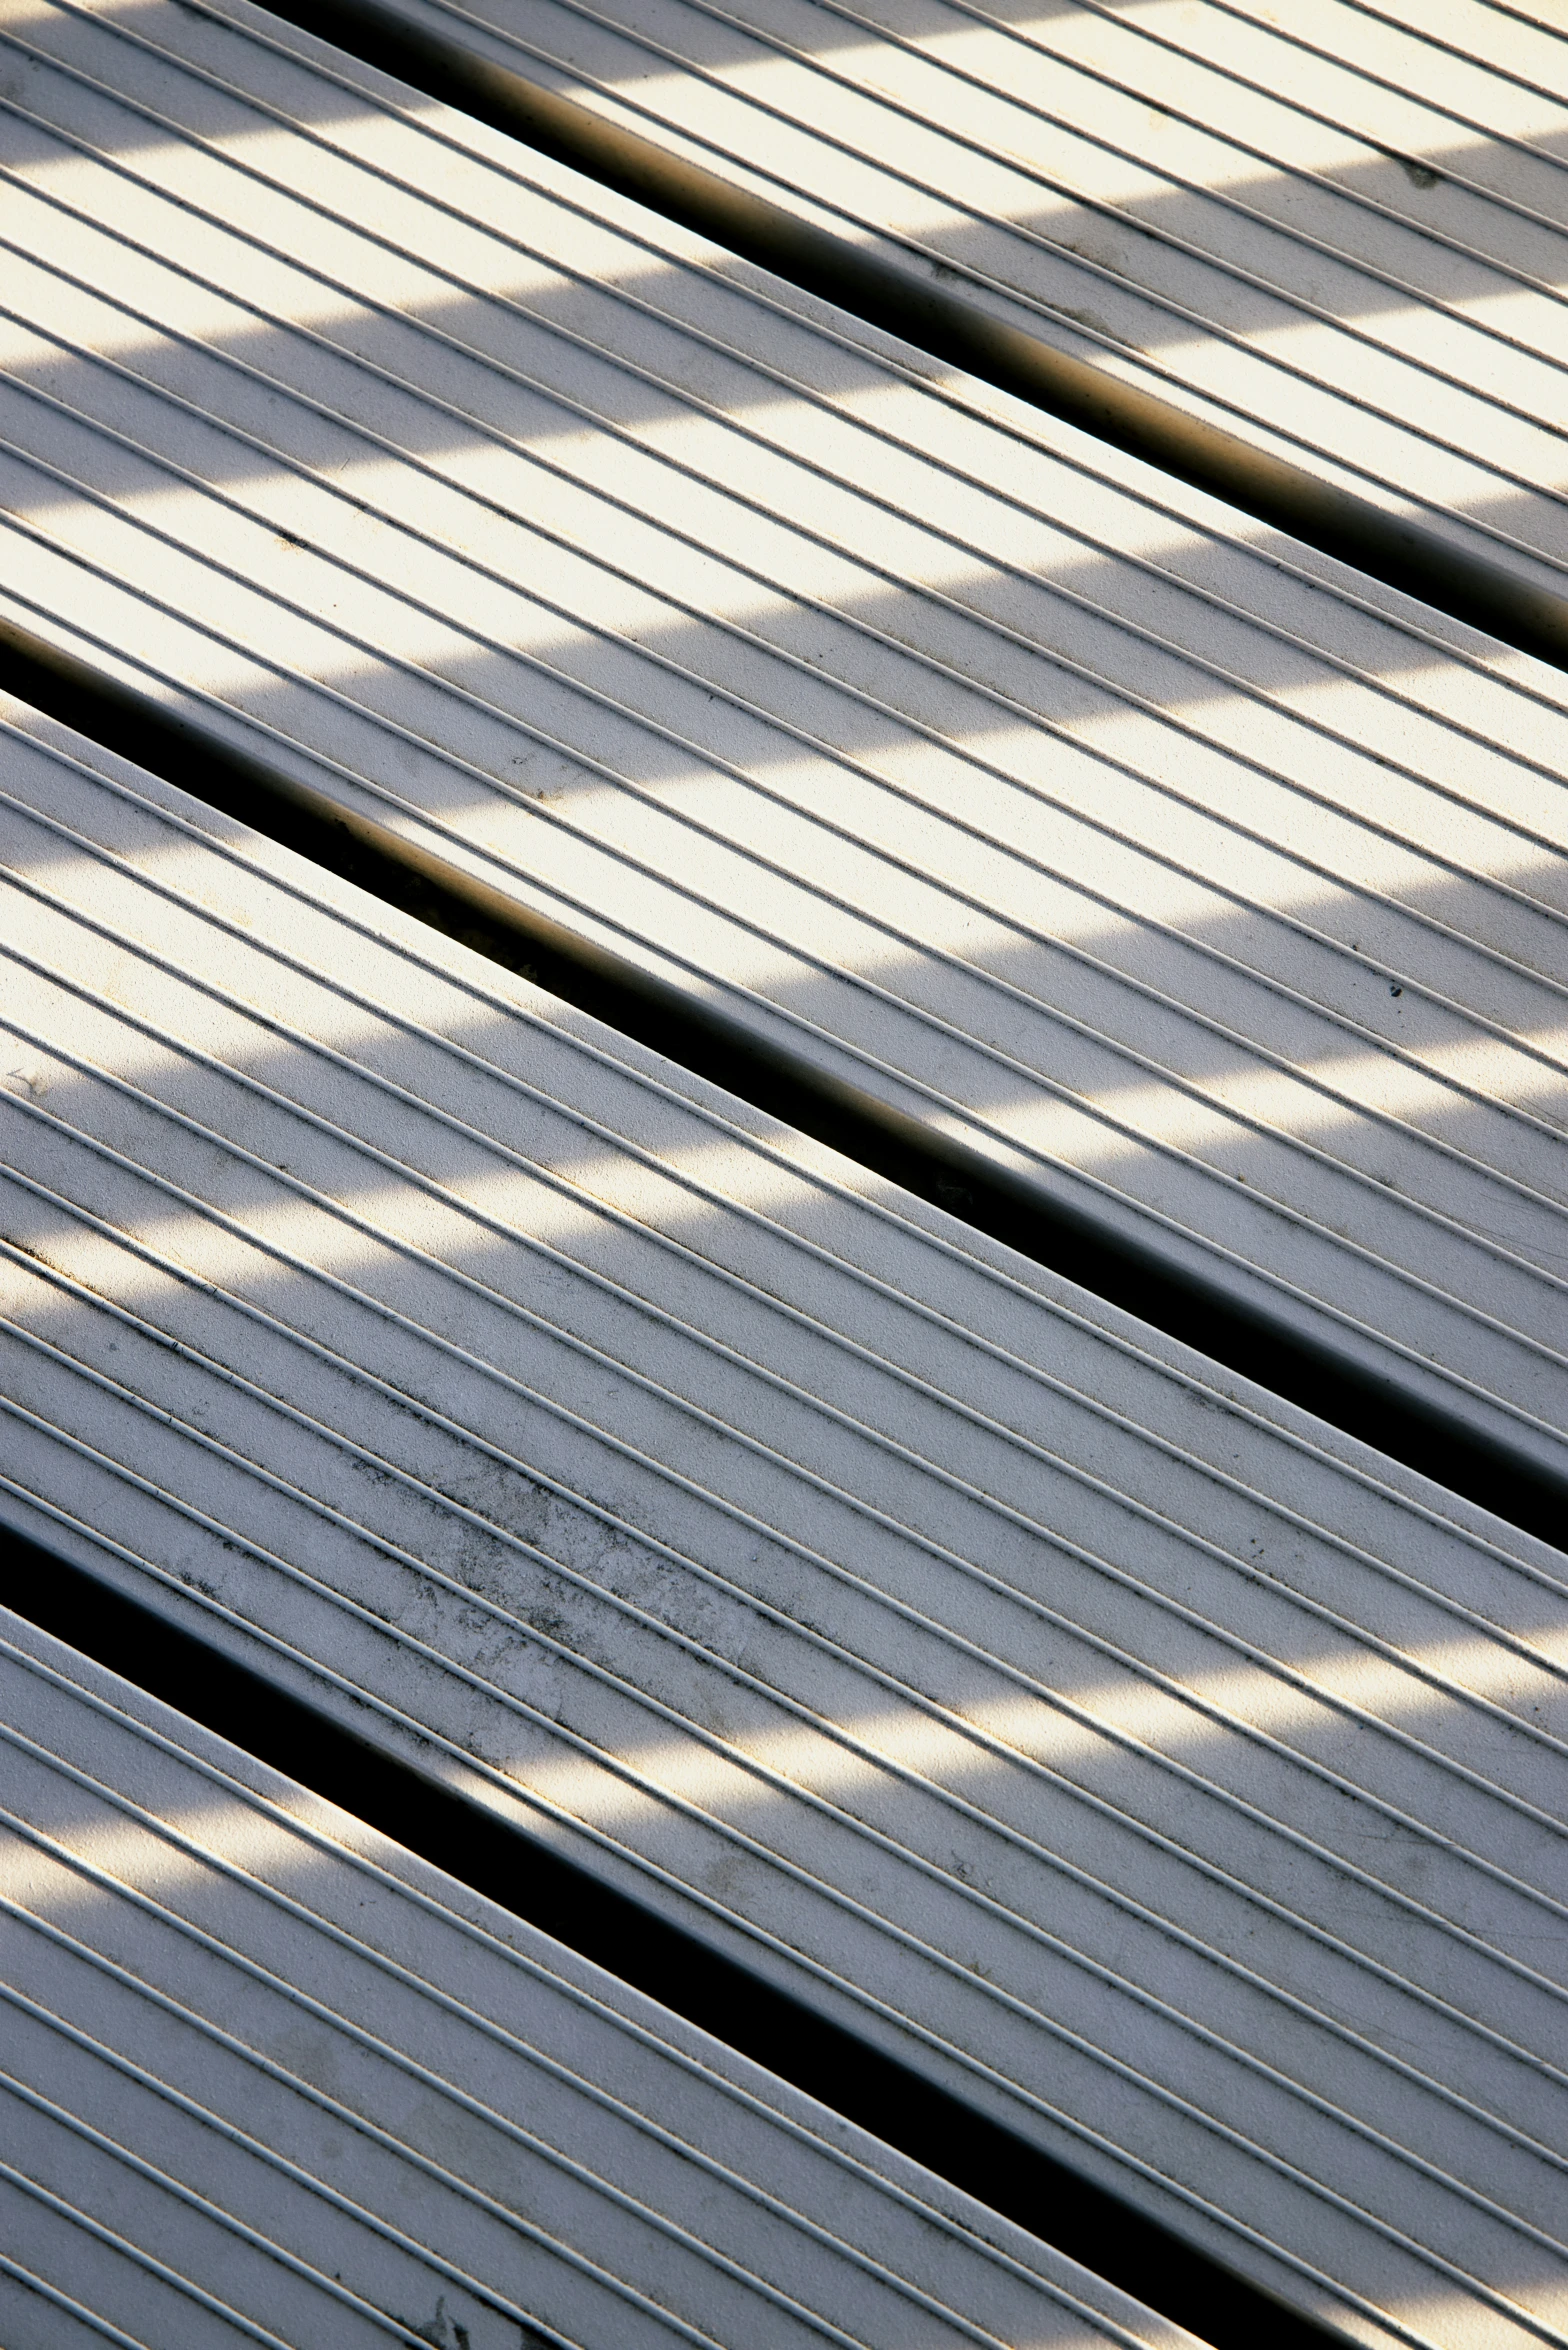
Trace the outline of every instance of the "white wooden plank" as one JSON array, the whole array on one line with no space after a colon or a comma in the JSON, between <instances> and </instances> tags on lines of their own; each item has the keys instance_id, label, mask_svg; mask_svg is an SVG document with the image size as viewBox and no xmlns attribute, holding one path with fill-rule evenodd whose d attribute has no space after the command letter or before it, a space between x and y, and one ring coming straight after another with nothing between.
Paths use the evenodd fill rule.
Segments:
<instances>
[{"instance_id":1,"label":"white wooden plank","mask_svg":"<svg viewBox=\"0 0 1568 2350\"><path fill-rule=\"evenodd\" d=\"M1568 1610L1552 1556L1117 1315L150 781L13 717L5 754L3 1509L14 1521L484 1801L1358 2340L1443 2346L1561 2341L1567 2080L1560 2069Z\"/></svg>"}]
</instances>

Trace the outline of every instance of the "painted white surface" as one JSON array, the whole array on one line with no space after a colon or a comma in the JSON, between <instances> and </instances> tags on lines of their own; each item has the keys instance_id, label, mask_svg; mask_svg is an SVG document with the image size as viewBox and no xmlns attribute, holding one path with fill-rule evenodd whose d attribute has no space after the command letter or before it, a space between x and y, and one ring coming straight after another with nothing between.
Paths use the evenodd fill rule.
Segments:
<instances>
[{"instance_id":1,"label":"painted white surface","mask_svg":"<svg viewBox=\"0 0 1568 2350\"><path fill-rule=\"evenodd\" d=\"M1568 1814L1568 1602L1550 1555L1254 1391L1212 1385L1195 1358L176 795L12 710L4 737L1 1374L4 1513L490 1803L1363 2341L1455 2349L1564 2339L1564 1819Z\"/></svg>"},{"instance_id":2,"label":"painted white surface","mask_svg":"<svg viewBox=\"0 0 1568 2350\"><path fill-rule=\"evenodd\" d=\"M1565 919L1564 681L1454 631L1427 633L1323 564L1304 572L1230 534L1214 509L1041 420L951 387L585 183L427 104L399 110L361 69L319 70L304 39L259 18L138 0L96 12L10 0L3 19L5 318L0 327L0 479L5 585L28 620L67 634L519 894L982 1149L1561 1469L1568 1464Z\"/></svg>"}]
</instances>

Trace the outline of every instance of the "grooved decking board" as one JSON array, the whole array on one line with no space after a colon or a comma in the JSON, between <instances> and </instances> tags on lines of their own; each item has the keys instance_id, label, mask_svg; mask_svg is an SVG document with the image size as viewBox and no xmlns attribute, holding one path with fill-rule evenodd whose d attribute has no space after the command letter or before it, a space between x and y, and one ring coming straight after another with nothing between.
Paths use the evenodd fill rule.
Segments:
<instances>
[{"instance_id":1,"label":"grooved decking board","mask_svg":"<svg viewBox=\"0 0 1568 2350\"><path fill-rule=\"evenodd\" d=\"M1565 1603L1559 1560L1054 1279L151 781L12 711L4 740L3 1233L4 1512L15 1522L454 1784L1357 2339L1449 2349L1563 2340Z\"/></svg>"},{"instance_id":2,"label":"grooved decking board","mask_svg":"<svg viewBox=\"0 0 1568 2350\"><path fill-rule=\"evenodd\" d=\"M0 2112L0 2321L9 2350L63 2350L78 2343L411 2345L456 2350L739 2343L935 2350L1018 2344L1181 2350L1193 2340L445 1876L2 1610L0 1614Z\"/></svg>"},{"instance_id":3,"label":"grooved decking board","mask_svg":"<svg viewBox=\"0 0 1568 2350\"><path fill-rule=\"evenodd\" d=\"M19 610L259 748L905 1111L947 1129L1070 1204L1568 1475L1563 946L1568 905L1562 680L1451 631L1436 637L1228 537L1217 512L996 399L987 404L501 137L415 101L265 17L141 0L97 12L9 0L0 27L5 321L0 322L0 549Z\"/></svg>"},{"instance_id":4,"label":"grooved decking board","mask_svg":"<svg viewBox=\"0 0 1568 2350\"><path fill-rule=\"evenodd\" d=\"M1254 0L1071 0L1043 9L997 0L485 0L414 0L408 12L920 272L1138 385L1557 590L1568 584L1568 148L1568 28L1481 4L1384 8L1343 0L1286 10Z\"/></svg>"}]
</instances>

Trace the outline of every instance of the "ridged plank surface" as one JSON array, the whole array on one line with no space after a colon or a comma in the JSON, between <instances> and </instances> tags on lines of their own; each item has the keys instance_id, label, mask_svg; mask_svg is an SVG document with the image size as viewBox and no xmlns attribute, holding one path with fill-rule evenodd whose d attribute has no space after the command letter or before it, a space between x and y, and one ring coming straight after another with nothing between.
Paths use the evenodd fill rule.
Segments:
<instances>
[{"instance_id":1,"label":"ridged plank surface","mask_svg":"<svg viewBox=\"0 0 1568 2350\"><path fill-rule=\"evenodd\" d=\"M419 0L411 12L839 231L862 239L1120 376L1562 592L1568 581L1568 159L1568 43L1563 22L1529 24L1510 8L1411 6L1392 11L1345 0L1286 10L1253 0L1075 0L1039 10L987 0L501 0Z\"/></svg>"},{"instance_id":2,"label":"ridged plank surface","mask_svg":"<svg viewBox=\"0 0 1568 2350\"><path fill-rule=\"evenodd\" d=\"M914 1115L955 1130L1010 1169L1566 1474L1564 1085L1565 717L1548 674L1422 633L1252 551L1067 434L954 395L599 191L354 69L316 66L292 30L150 0L97 14L12 0L3 19L6 270L0 465L8 588L40 619L260 747Z\"/></svg>"},{"instance_id":3,"label":"ridged plank surface","mask_svg":"<svg viewBox=\"0 0 1568 2350\"><path fill-rule=\"evenodd\" d=\"M453 1781L1295 2300L1367 2339L1450 2346L1563 2339L1565 1673L1568 1608L1550 1556L1253 1392L1217 1389L1194 1358L907 1200L134 774L11 729L5 738L3 1059L5 1510L17 1521Z\"/></svg>"},{"instance_id":4,"label":"ridged plank surface","mask_svg":"<svg viewBox=\"0 0 1568 2350\"><path fill-rule=\"evenodd\" d=\"M1192 2339L348 1817L0 1610L0 1942L3 1946L0 2321L9 2350L126 2339L154 2350L231 2342L436 2345L436 2350L619 2350L619 2345L840 2345L842 2350L1037 2344L1068 2350L1182 2350Z\"/></svg>"}]
</instances>

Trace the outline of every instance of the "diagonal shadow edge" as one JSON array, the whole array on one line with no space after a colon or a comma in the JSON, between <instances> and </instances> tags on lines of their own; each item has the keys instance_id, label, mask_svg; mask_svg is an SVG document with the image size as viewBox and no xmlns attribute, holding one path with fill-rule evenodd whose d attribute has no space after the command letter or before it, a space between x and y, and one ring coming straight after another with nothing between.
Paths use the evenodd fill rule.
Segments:
<instances>
[{"instance_id":1,"label":"diagonal shadow edge","mask_svg":"<svg viewBox=\"0 0 1568 2350\"><path fill-rule=\"evenodd\" d=\"M0 1604L338 1807L852 2122L1219 2350L1247 2350L1264 2338L1287 2350L1344 2350L1344 2337L1286 2305L1174 2232L900 2062L443 1781L344 1724L164 1614L0 1520Z\"/></svg>"},{"instance_id":2,"label":"diagonal shadow edge","mask_svg":"<svg viewBox=\"0 0 1568 2350\"><path fill-rule=\"evenodd\" d=\"M1568 600L1454 546L1433 531L1392 513L1033 336L680 157L574 101L415 23L383 0L268 0L268 10L434 98L532 146L886 332L1194 486L1371 577L1560 669L1568 670Z\"/></svg>"},{"instance_id":3,"label":"diagonal shadow edge","mask_svg":"<svg viewBox=\"0 0 1568 2350\"><path fill-rule=\"evenodd\" d=\"M205 726L0 615L0 689L517 974L1262 1387L1558 1549L1568 1520L1568 1479L1399 1377L1295 1326L1256 1296L1230 1291L1157 1242L1103 1217L1035 1170L1013 1167L815 1064L721 1008L527 905L324 791L239 749Z\"/></svg>"}]
</instances>

